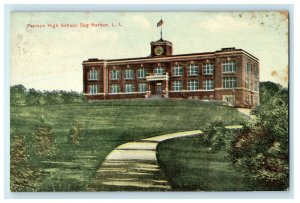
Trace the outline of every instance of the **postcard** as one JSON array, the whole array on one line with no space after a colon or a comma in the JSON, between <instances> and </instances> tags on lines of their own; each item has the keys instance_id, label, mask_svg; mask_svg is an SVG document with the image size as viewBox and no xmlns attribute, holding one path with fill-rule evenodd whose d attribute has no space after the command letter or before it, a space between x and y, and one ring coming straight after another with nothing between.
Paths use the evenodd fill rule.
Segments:
<instances>
[{"instance_id":1,"label":"postcard","mask_svg":"<svg viewBox=\"0 0 300 203\"><path fill-rule=\"evenodd\" d=\"M289 76L289 11L266 11L208 12L12 12L10 18L10 191L15 192L52 192L87 191L91 192L112 191L283 191L289 190Z\"/></svg>"}]
</instances>

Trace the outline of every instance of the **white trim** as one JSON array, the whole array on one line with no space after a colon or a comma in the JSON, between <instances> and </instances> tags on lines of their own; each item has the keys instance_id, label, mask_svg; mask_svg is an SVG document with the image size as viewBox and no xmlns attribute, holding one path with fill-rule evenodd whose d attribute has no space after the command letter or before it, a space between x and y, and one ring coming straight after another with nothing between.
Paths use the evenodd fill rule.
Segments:
<instances>
[{"instance_id":1,"label":"white trim","mask_svg":"<svg viewBox=\"0 0 300 203\"><path fill-rule=\"evenodd\" d=\"M199 89L197 90L186 90L172 91L168 91L171 92L176 92L174 93L179 92L212 92L215 90L207 90Z\"/></svg>"},{"instance_id":2,"label":"white trim","mask_svg":"<svg viewBox=\"0 0 300 203\"><path fill-rule=\"evenodd\" d=\"M169 75L167 74L163 75L156 75L146 76L146 81L153 81L164 80L168 80L169 79Z\"/></svg>"},{"instance_id":3,"label":"white trim","mask_svg":"<svg viewBox=\"0 0 300 203\"><path fill-rule=\"evenodd\" d=\"M98 93L92 94L88 93L84 93L83 95L90 96L101 95L105 95L105 93Z\"/></svg>"},{"instance_id":4,"label":"white trim","mask_svg":"<svg viewBox=\"0 0 300 203\"><path fill-rule=\"evenodd\" d=\"M162 61L164 62L169 61L173 61L173 59L174 59L195 58L200 57L211 56L214 60L215 54L213 53L211 54L206 54L202 55L202 54L197 55L183 56L176 56L155 58L139 59L128 60L114 61L110 61L112 62L107 61L107 65L111 65L116 63L120 63L122 64L130 62L137 62L141 63L143 61L151 61L151 63L157 61L161 62ZM91 64L104 63L101 61L97 61L99 62L85 62L82 64Z\"/></svg>"},{"instance_id":5,"label":"white trim","mask_svg":"<svg viewBox=\"0 0 300 203\"><path fill-rule=\"evenodd\" d=\"M117 93L108 93L108 95L121 95L128 94L126 95L131 94L143 94L146 92L130 92L128 93L124 92L121 92Z\"/></svg>"},{"instance_id":6,"label":"white trim","mask_svg":"<svg viewBox=\"0 0 300 203\"><path fill-rule=\"evenodd\" d=\"M214 59L219 56L222 55L226 55L234 53L237 54L244 54L248 57L257 62L259 62L259 59L256 59L254 58L244 51L238 50L240 51L224 52L213 52L209 54L203 54L184 56L172 56L166 57L154 58L150 57L145 59L131 59L133 60L127 59L129 60L114 61L108 62L110 61L104 61L88 62L88 61L81 63L84 64L97 64L106 63L106 65L110 65L120 63L122 64L130 62L136 62L140 63L143 61L147 62L148 61L154 62L159 61L167 62L169 61L173 61L173 59L177 59L194 58L200 58L198 59L204 58L207 56L211 56L212 59ZM110 58L109 60L111 60Z\"/></svg>"},{"instance_id":7,"label":"white trim","mask_svg":"<svg viewBox=\"0 0 300 203\"><path fill-rule=\"evenodd\" d=\"M233 88L213 88L216 90L233 90L231 91L236 90L244 90L250 92L259 94L259 92L250 90L243 87L237 87Z\"/></svg>"}]
</instances>

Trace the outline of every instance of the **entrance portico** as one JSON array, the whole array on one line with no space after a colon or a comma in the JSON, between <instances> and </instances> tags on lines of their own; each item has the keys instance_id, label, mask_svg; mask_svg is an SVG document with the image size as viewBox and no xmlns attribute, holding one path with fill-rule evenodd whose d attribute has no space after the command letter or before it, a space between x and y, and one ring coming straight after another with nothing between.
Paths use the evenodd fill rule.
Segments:
<instances>
[{"instance_id":1,"label":"entrance portico","mask_svg":"<svg viewBox=\"0 0 300 203\"><path fill-rule=\"evenodd\" d=\"M154 74L147 76L146 75L147 87L147 93L146 97L153 95L162 96L160 97L168 98L169 96L169 89L168 85L169 77L168 73L161 75Z\"/></svg>"}]
</instances>

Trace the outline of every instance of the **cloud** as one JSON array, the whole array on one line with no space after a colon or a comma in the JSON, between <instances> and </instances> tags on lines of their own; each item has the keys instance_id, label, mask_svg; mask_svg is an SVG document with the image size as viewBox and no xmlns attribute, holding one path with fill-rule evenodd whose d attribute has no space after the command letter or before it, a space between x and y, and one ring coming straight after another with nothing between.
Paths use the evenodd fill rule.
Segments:
<instances>
[{"instance_id":1,"label":"cloud","mask_svg":"<svg viewBox=\"0 0 300 203\"><path fill-rule=\"evenodd\" d=\"M144 17L139 15L136 15L132 17L133 21L138 24L146 28L150 28L150 23L148 19Z\"/></svg>"},{"instance_id":2,"label":"cloud","mask_svg":"<svg viewBox=\"0 0 300 203\"><path fill-rule=\"evenodd\" d=\"M202 21L199 24L202 29L205 30L212 32L221 31L221 32L225 32L229 31L231 32L245 30L251 30L256 26L253 24L251 24L240 19L241 18L237 19L232 16L230 16L218 15L218 16L210 18L210 19Z\"/></svg>"}]
</instances>

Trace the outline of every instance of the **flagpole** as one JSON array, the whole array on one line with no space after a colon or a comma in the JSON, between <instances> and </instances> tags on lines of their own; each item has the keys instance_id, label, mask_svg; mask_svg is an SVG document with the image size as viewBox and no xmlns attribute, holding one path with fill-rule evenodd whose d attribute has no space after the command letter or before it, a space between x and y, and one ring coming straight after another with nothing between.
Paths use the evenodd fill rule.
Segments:
<instances>
[{"instance_id":1,"label":"flagpole","mask_svg":"<svg viewBox=\"0 0 300 203\"><path fill-rule=\"evenodd\" d=\"M161 26L161 41L162 39L162 24ZM161 23L162 21L162 15L161 17Z\"/></svg>"}]
</instances>

